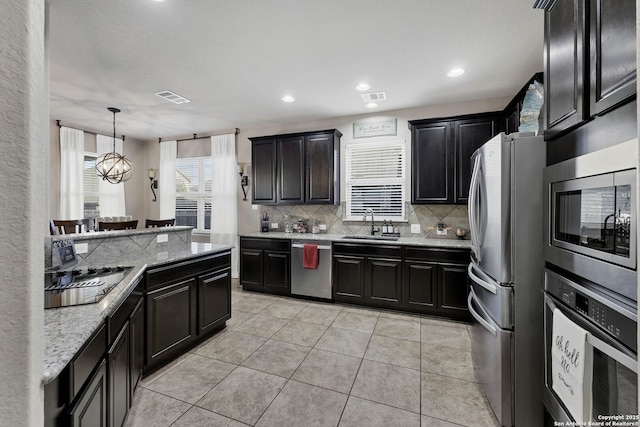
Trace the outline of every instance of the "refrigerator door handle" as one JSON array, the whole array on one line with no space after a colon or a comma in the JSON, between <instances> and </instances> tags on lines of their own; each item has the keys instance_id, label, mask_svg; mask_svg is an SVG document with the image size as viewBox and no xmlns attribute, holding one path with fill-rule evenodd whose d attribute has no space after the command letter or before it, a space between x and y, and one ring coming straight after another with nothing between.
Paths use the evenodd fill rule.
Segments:
<instances>
[{"instance_id":1,"label":"refrigerator door handle","mask_svg":"<svg viewBox=\"0 0 640 427\"><path fill-rule=\"evenodd\" d=\"M498 289L497 285L494 284L487 281L475 274L474 269L475 265L472 261L468 266L468 274L472 281L476 283L488 291L494 294L497 294Z\"/></svg>"},{"instance_id":2,"label":"refrigerator door handle","mask_svg":"<svg viewBox=\"0 0 640 427\"><path fill-rule=\"evenodd\" d=\"M473 252L478 260L480 259L481 253L479 246L478 233L479 232L477 224L477 209L476 202L477 198L478 176L479 163L480 159L476 157L474 162L471 179L469 198L469 220L471 235L471 240Z\"/></svg>"},{"instance_id":3,"label":"refrigerator door handle","mask_svg":"<svg viewBox=\"0 0 640 427\"><path fill-rule=\"evenodd\" d=\"M473 289L470 289L468 300L468 307L469 311L474 318L489 332L493 335L497 337L497 328L488 321L483 318L474 308L474 301L476 301L475 293L474 293Z\"/></svg>"}]
</instances>

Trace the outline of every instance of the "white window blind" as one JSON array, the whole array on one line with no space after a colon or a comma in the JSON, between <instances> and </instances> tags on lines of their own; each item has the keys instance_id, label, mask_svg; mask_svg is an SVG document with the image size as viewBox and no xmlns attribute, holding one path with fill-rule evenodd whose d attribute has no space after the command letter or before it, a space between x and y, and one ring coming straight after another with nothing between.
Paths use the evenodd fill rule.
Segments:
<instances>
[{"instance_id":1,"label":"white window blind","mask_svg":"<svg viewBox=\"0 0 640 427\"><path fill-rule=\"evenodd\" d=\"M209 230L211 223L211 199L212 165L211 157L176 158L176 225L184 225L191 226L199 230Z\"/></svg>"},{"instance_id":2,"label":"white window blind","mask_svg":"<svg viewBox=\"0 0 640 427\"><path fill-rule=\"evenodd\" d=\"M361 220L367 208L373 209L376 217L382 219L405 220L405 141L382 141L380 142L353 143L346 146L346 174L347 212L346 219Z\"/></svg>"},{"instance_id":3,"label":"white window blind","mask_svg":"<svg viewBox=\"0 0 640 427\"><path fill-rule=\"evenodd\" d=\"M83 190L84 198L83 202L84 210L84 218L92 218L99 217L99 178L95 170L95 164L97 155L93 154L85 154L84 158L83 175Z\"/></svg>"}]
</instances>

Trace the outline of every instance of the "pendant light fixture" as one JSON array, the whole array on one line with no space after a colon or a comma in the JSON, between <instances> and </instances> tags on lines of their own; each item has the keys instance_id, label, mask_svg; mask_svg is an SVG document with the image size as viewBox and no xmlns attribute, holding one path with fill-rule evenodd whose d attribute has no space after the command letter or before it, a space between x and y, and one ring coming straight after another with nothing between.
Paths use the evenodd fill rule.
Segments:
<instances>
[{"instance_id":1,"label":"pendant light fixture","mask_svg":"<svg viewBox=\"0 0 640 427\"><path fill-rule=\"evenodd\" d=\"M116 184L130 179L132 174L132 163L122 155L116 152L116 136L115 115L122 110L111 107L110 106L107 110L113 113L113 152L109 152L99 156L96 160L96 171L98 176L111 183Z\"/></svg>"}]
</instances>

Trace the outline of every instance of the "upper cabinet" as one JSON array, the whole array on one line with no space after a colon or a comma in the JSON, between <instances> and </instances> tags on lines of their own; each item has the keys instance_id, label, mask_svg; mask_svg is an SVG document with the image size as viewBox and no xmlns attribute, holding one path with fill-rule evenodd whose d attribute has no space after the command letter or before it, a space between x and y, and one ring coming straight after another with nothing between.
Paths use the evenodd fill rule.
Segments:
<instances>
[{"instance_id":1,"label":"upper cabinet","mask_svg":"<svg viewBox=\"0 0 640 427\"><path fill-rule=\"evenodd\" d=\"M412 133L411 152L412 166L411 171L412 204L463 204L467 202L471 172L471 155L483 144L497 134L499 113L490 113L438 119L418 120L408 122Z\"/></svg>"},{"instance_id":2,"label":"upper cabinet","mask_svg":"<svg viewBox=\"0 0 640 427\"><path fill-rule=\"evenodd\" d=\"M608 112L635 97L636 71L635 0L604 1L600 0L559 0L550 11L545 11L545 110L546 124L545 139L550 140L569 130L580 126L595 116Z\"/></svg>"},{"instance_id":3,"label":"upper cabinet","mask_svg":"<svg viewBox=\"0 0 640 427\"><path fill-rule=\"evenodd\" d=\"M250 138L252 142L252 168L253 182L252 203L258 204L339 204L339 158L341 133L336 129L323 131Z\"/></svg>"}]
</instances>

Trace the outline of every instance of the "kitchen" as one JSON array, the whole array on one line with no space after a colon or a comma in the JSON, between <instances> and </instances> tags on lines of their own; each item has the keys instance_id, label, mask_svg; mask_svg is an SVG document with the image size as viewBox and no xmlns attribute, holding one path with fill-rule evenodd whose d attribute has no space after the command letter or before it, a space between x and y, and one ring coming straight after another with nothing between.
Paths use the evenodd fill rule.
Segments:
<instances>
[{"instance_id":1,"label":"kitchen","mask_svg":"<svg viewBox=\"0 0 640 427\"><path fill-rule=\"evenodd\" d=\"M475 102L471 101L461 104L427 108L422 111L412 112L403 120L399 114L394 116L398 116L398 136L409 142L410 138L406 121L428 117L437 117L484 111L501 110L514 93L505 94L502 98L487 102L481 101ZM346 135L350 135L352 131L351 126L353 119L346 117L341 124L334 121L314 123L307 123L299 127L293 126L278 128L262 127L252 133L247 126L240 126L241 132L247 132L243 138L313 129L338 128ZM142 209L134 209L131 213L138 218L155 217L154 210L158 207L151 202L151 193L148 187L148 177L144 173L135 175L129 183L135 187L132 198L134 205L138 203L142 205ZM135 142L127 143L132 140L129 136L125 143L125 154L133 157L140 170L147 170L147 162L158 157L158 144L150 144L149 152L136 152L138 146ZM259 223L258 213L251 210L249 202L239 205L244 207L239 213L239 223L247 225L247 229L242 230L242 224L239 231L241 234L256 231ZM249 139L239 140L238 154L239 160L250 163ZM539 71L539 66L526 72L514 88L520 88L534 71ZM86 128L84 122L79 116L76 121L68 124ZM109 105L101 105L95 110L100 110L101 114L107 115L106 120L110 119L105 110ZM54 191L49 191L52 205L57 198ZM118 124L123 119L121 126L125 126L125 114L121 114L118 118ZM176 132L164 131L161 136L176 136ZM108 133L109 125L100 126L100 131ZM51 121L52 135L55 135L55 122ZM36 231L34 227L33 234L42 235L40 226ZM54 186L53 179L40 179L39 182L47 181ZM33 272L34 279L41 276L41 272L37 274ZM188 137L190 133L184 132L182 137ZM207 134L211 128L209 127L202 133ZM198 131L193 126L189 131ZM54 156L54 150L50 149L51 155ZM607 120L607 116L602 116L602 120ZM542 26L542 18L538 23Z\"/></svg>"}]
</instances>

